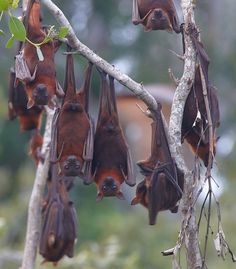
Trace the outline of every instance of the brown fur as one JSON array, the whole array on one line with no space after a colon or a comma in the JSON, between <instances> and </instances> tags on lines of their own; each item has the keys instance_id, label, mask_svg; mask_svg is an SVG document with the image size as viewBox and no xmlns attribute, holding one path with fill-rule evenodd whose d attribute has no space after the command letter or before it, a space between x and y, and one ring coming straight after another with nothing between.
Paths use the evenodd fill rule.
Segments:
<instances>
[{"instance_id":1,"label":"brown fur","mask_svg":"<svg viewBox=\"0 0 236 269\"><path fill-rule=\"evenodd\" d=\"M132 20L135 25L140 23L144 25L145 31L158 30L166 30L172 32L173 29L176 33L180 33L180 27L178 17L175 6L172 0L133 0L133 15Z\"/></svg>"}]
</instances>

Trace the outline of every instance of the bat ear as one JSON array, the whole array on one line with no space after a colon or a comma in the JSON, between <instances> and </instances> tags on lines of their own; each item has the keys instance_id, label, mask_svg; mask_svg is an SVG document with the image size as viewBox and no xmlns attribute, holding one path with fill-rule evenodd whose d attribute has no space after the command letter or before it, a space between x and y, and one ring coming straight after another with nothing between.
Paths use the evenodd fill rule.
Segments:
<instances>
[{"instance_id":1,"label":"bat ear","mask_svg":"<svg viewBox=\"0 0 236 269\"><path fill-rule=\"evenodd\" d=\"M125 198L122 192L120 190L116 195L117 198L121 200L125 200Z\"/></svg>"},{"instance_id":2,"label":"bat ear","mask_svg":"<svg viewBox=\"0 0 236 269\"><path fill-rule=\"evenodd\" d=\"M140 203L140 199L136 196L136 198L135 196L131 202L131 205L136 205Z\"/></svg>"},{"instance_id":3,"label":"bat ear","mask_svg":"<svg viewBox=\"0 0 236 269\"><path fill-rule=\"evenodd\" d=\"M34 105L35 104L33 99L29 99L27 103L27 109L29 109L33 107Z\"/></svg>"},{"instance_id":4,"label":"bat ear","mask_svg":"<svg viewBox=\"0 0 236 269\"><path fill-rule=\"evenodd\" d=\"M100 202L103 198L104 195L102 194L104 193L98 192L96 199L96 202Z\"/></svg>"}]
</instances>

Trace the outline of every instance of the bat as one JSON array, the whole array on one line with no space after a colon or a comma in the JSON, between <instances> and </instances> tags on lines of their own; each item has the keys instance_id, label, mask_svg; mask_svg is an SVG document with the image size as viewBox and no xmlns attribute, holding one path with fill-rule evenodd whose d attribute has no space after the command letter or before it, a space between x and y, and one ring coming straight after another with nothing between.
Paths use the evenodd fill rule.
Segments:
<instances>
[{"instance_id":1,"label":"bat","mask_svg":"<svg viewBox=\"0 0 236 269\"><path fill-rule=\"evenodd\" d=\"M200 73L199 66L196 70L194 82L186 101L184 111L182 123L182 133L181 131L182 139L182 143L186 139L195 154L197 154L201 158L207 168L208 164L209 156L209 142L210 144L209 135L209 127L203 93ZM211 115L214 135L213 142L214 150L213 154L215 154L215 149L217 140L216 135L216 129L220 124L220 117L218 101L216 89L212 85L208 85L207 92L210 107L210 111Z\"/></svg>"},{"instance_id":2,"label":"bat","mask_svg":"<svg viewBox=\"0 0 236 269\"><path fill-rule=\"evenodd\" d=\"M182 143L186 139L195 154L199 156L202 160L205 166L208 167L209 154L210 142L209 131L209 127L206 108L203 93L203 89L201 73L200 69L201 69L206 85L207 95L209 103L210 109L210 113L212 121L213 135L213 154L215 155L215 150L217 139L216 134L216 130L220 124L220 116L218 100L217 93L215 87L211 85L208 78L209 58L206 52L202 43L198 39L198 33L195 27L190 29L191 37L196 48L197 55L199 60L199 63L196 68L194 82L192 86L189 94L186 101L184 111L182 123Z\"/></svg>"},{"instance_id":3,"label":"bat","mask_svg":"<svg viewBox=\"0 0 236 269\"><path fill-rule=\"evenodd\" d=\"M177 202L181 200L184 182L184 175L178 168L170 153L168 141L166 135L161 114L161 104L158 104L158 110L152 112L153 121L152 126L151 154L148 159L137 163L141 169L141 173L145 176L144 180L139 183L136 190L136 195L130 204L134 205L139 203L148 209L149 215L149 221L150 225L154 225L156 222L156 218L159 211L168 210L175 214L178 210Z\"/></svg>"},{"instance_id":4,"label":"bat","mask_svg":"<svg viewBox=\"0 0 236 269\"><path fill-rule=\"evenodd\" d=\"M101 80L101 88L99 106L99 111L94 142L94 152L92 166L92 172L94 180L97 186L97 201L101 201L104 196L115 196L120 199L125 199L120 189L123 182L131 186L135 186L135 179L133 171L133 166L129 148L127 144L122 130L119 121L117 110L115 95L114 78L110 76L109 79L109 85L107 79L107 74L99 70Z\"/></svg>"},{"instance_id":5,"label":"bat","mask_svg":"<svg viewBox=\"0 0 236 269\"><path fill-rule=\"evenodd\" d=\"M44 262L53 262L55 266L59 260L65 255L69 257L73 257L74 247L75 242L77 237L77 221L76 212L72 202L69 199L69 198L64 181L58 177L58 164L52 164L50 168L48 182L48 191L47 196L44 202L42 213L43 219L43 223L40 237L39 252L43 257L45 259Z\"/></svg>"},{"instance_id":6,"label":"bat","mask_svg":"<svg viewBox=\"0 0 236 269\"><path fill-rule=\"evenodd\" d=\"M10 68L10 75L8 91L8 115L10 120L14 120L17 117L19 121L21 132L36 129L40 129L41 125L42 113L43 109L42 106L34 106L29 109L27 109L27 95L26 93L24 84L20 81L16 81L16 77L14 68Z\"/></svg>"},{"instance_id":7,"label":"bat","mask_svg":"<svg viewBox=\"0 0 236 269\"><path fill-rule=\"evenodd\" d=\"M63 177L59 176L59 168L57 163L50 164L50 166L47 181L47 194L43 204L42 212L43 222L40 238L39 251L46 261L52 262L56 265L59 260L65 255L69 257L73 257L74 246L77 236L77 221L76 212L74 208L73 204L70 200L67 191L67 187ZM51 158L56 158L57 153L55 148L54 151L50 151Z\"/></svg>"},{"instance_id":8,"label":"bat","mask_svg":"<svg viewBox=\"0 0 236 269\"><path fill-rule=\"evenodd\" d=\"M40 45L40 49L44 58L39 60L38 51L39 49L34 46L31 42L38 44L39 44L46 38L46 31L42 29L40 17L40 0L30 0L27 9L24 19L24 23L27 33L27 38L32 42L27 41L25 42L21 51L15 58L15 66L16 78L24 83L28 99L27 108L30 108L35 105L47 105L50 107L54 106L52 99L54 95L63 96L63 92L59 84L56 79L56 72L54 58L55 53L59 47L60 43L51 41Z\"/></svg>"},{"instance_id":9,"label":"bat","mask_svg":"<svg viewBox=\"0 0 236 269\"><path fill-rule=\"evenodd\" d=\"M84 83L78 93L76 91L73 59L72 55L67 55L66 67L65 84L64 86L65 90L65 94L61 109L57 112L53 122L52 152L56 147L57 151L57 157L54 161L59 162L61 173L66 176L79 176L83 179L85 184L91 184L91 166L93 154L94 126L88 112L88 108L89 94L92 70L92 63L89 64L86 70Z\"/></svg>"},{"instance_id":10,"label":"bat","mask_svg":"<svg viewBox=\"0 0 236 269\"><path fill-rule=\"evenodd\" d=\"M41 161L44 161L44 155L43 157L41 153L41 149L43 142L43 138L40 133L38 129L36 129L31 132L32 138L31 136L30 147L29 156L35 161L36 167L41 159Z\"/></svg>"},{"instance_id":11,"label":"bat","mask_svg":"<svg viewBox=\"0 0 236 269\"><path fill-rule=\"evenodd\" d=\"M133 0L132 21L135 25L139 24L143 24L145 31L158 30L165 30L169 32L175 31L176 33L180 33L181 29L177 12L173 0Z\"/></svg>"}]
</instances>

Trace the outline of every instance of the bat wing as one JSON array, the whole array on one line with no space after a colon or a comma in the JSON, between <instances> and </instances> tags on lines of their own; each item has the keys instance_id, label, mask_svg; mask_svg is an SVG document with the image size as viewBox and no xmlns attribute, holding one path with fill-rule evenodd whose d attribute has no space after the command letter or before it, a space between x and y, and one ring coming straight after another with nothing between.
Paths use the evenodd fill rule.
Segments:
<instances>
[{"instance_id":1,"label":"bat wing","mask_svg":"<svg viewBox=\"0 0 236 269\"><path fill-rule=\"evenodd\" d=\"M10 70L10 74L8 90L8 115L10 120L12 120L16 118L16 113L14 109L14 101L15 89L15 85L14 87L16 76L15 78L15 73L14 68L11 68Z\"/></svg>"},{"instance_id":2,"label":"bat wing","mask_svg":"<svg viewBox=\"0 0 236 269\"><path fill-rule=\"evenodd\" d=\"M16 78L21 80L22 81L26 82L30 82L34 80L36 75L37 68L37 64L34 71L32 75L26 62L24 58L23 59L23 55L22 51L17 55L15 57L15 68Z\"/></svg>"},{"instance_id":3,"label":"bat wing","mask_svg":"<svg viewBox=\"0 0 236 269\"><path fill-rule=\"evenodd\" d=\"M93 181L92 174L92 163L94 147L94 123L92 119L90 117L89 120L90 126L88 134L87 139L85 142L83 156L84 162L82 170L82 178L84 179L84 183L87 184L91 184Z\"/></svg>"},{"instance_id":4,"label":"bat wing","mask_svg":"<svg viewBox=\"0 0 236 269\"><path fill-rule=\"evenodd\" d=\"M138 25L141 21L140 15L139 13L138 0L133 0L132 16L132 22L134 25Z\"/></svg>"},{"instance_id":5,"label":"bat wing","mask_svg":"<svg viewBox=\"0 0 236 269\"><path fill-rule=\"evenodd\" d=\"M133 163L131 156L130 148L127 145L127 178L126 176L125 181L128 185L133 186L136 184L136 179L134 174Z\"/></svg>"},{"instance_id":6,"label":"bat wing","mask_svg":"<svg viewBox=\"0 0 236 269\"><path fill-rule=\"evenodd\" d=\"M58 120L60 112L60 110L61 109L57 108L54 114L52 122L52 132L51 136L50 153L50 160L52 163L56 163L58 161L57 150L57 140L58 130L57 132L58 124Z\"/></svg>"}]
</instances>

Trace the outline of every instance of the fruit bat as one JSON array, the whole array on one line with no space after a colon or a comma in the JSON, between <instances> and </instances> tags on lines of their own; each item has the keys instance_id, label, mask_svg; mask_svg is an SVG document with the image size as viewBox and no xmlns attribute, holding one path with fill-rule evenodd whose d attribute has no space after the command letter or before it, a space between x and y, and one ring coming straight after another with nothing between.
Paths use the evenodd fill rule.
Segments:
<instances>
[{"instance_id":1,"label":"fruit bat","mask_svg":"<svg viewBox=\"0 0 236 269\"><path fill-rule=\"evenodd\" d=\"M145 31L158 30L165 30L169 32L175 31L176 33L180 33L181 31L180 25L176 9L173 0L133 0L132 21L135 25L139 24L143 24Z\"/></svg>"},{"instance_id":2,"label":"fruit bat","mask_svg":"<svg viewBox=\"0 0 236 269\"><path fill-rule=\"evenodd\" d=\"M89 64L86 70L84 83L78 93L76 91L73 59L72 55L67 54L66 66L65 85L64 84L65 94L61 108L57 111L53 120L52 145L52 152L56 149L57 155L54 161L59 162L61 173L66 176L79 176L83 179L85 184L91 183L91 165L93 154L93 143L94 129L92 120L89 115L88 110L88 101L92 70L92 63Z\"/></svg>"},{"instance_id":3,"label":"fruit bat","mask_svg":"<svg viewBox=\"0 0 236 269\"><path fill-rule=\"evenodd\" d=\"M97 201L101 201L104 196L115 196L120 199L124 199L123 195L120 189L121 186L124 181L131 186L135 186L135 180L133 172L133 166L129 148L127 144L122 130L120 125L118 116L115 96L114 79L113 77L109 77L109 85L107 79L107 74L99 70L101 78L101 88L99 110L94 142L94 152L92 166L93 177L98 189L97 196Z\"/></svg>"},{"instance_id":4,"label":"fruit bat","mask_svg":"<svg viewBox=\"0 0 236 269\"><path fill-rule=\"evenodd\" d=\"M151 155L147 160L138 162L138 164L141 169L141 173L145 176L144 180L138 184L136 191L136 196L131 203L133 205L140 203L149 210L149 221L150 225L154 225L156 222L156 218L159 211L168 210L175 214L178 210L177 202L181 200L184 182L184 177L182 172L178 168L174 160L171 156L162 118L161 113L161 105L158 103L158 110L152 112L153 121L152 128Z\"/></svg>"},{"instance_id":5,"label":"fruit bat","mask_svg":"<svg viewBox=\"0 0 236 269\"><path fill-rule=\"evenodd\" d=\"M182 142L185 138L190 145L194 153L198 155L203 161L205 166L208 167L209 154L210 142L209 131L209 127L206 108L203 93L203 85L202 79L205 80L207 93L207 97L209 102L211 119L212 119L213 137L213 154L215 154L215 149L217 140L216 133L216 129L220 124L220 116L218 100L216 89L211 84L209 81L208 76L209 59L207 54L202 43L198 39L198 34L195 27L191 29L191 37L195 46L199 62L196 68L194 82L192 86L189 94L186 100L183 117L182 126ZM200 67L202 71L203 79L201 75Z\"/></svg>"},{"instance_id":6,"label":"fruit bat","mask_svg":"<svg viewBox=\"0 0 236 269\"><path fill-rule=\"evenodd\" d=\"M61 43L50 41L39 46L43 56L43 59L39 59L39 48L37 48L28 41L26 41L21 52L16 56L15 63L16 78L24 83L28 99L27 107L30 108L34 105L48 105L52 108L54 105L52 99L55 94L62 96L63 92L56 79L56 72L54 60L54 56L60 44ZM27 9L24 19L24 23L27 33L27 38L32 42L38 44L44 40L46 36L46 32L41 28L40 13L40 0L30 0Z\"/></svg>"},{"instance_id":7,"label":"fruit bat","mask_svg":"<svg viewBox=\"0 0 236 269\"><path fill-rule=\"evenodd\" d=\"M41 153L41 149L43 142L43 138L40 133L39 130L36 129L32 131L31 134L32 135L30 143L30 149L29 154L35 162L35 163L37 166L40 160L44 161L44 159Z\"/></svg>"},{"instance_id":8,"label":"fruit bat","mask_svg":"<svg viewBox=\"0 0 236 269\"><path fill-rule=\"evenodd\" d=\"M59 260L65 255L69 257L73 257L74 247L75 242L77 237L77 223L76 212L72 202L69 199L69 198L64 181L59 178L58 173L58 164L52 164L50 168L48 182L47 180L48 192L46 198L44 202L42 213L43 219L43 223L40 237L39 252L44 258L46 262L52 262L56 265Z\"/></svg>"},{"instance_id":9,"label":"fruit bat","mask_svg":"<svg viewBox=\"0 0 236 269\"><path fill-rule=\"evenodd\" d=\"M25 91L25 87L23 83L20 81L16 81L16 77L14 68L10 68L10 75L8 91L9 96L8 103L8 115L10 120L12 120L16 118L17 117L19 121L21 131L26 131L35 129L39 129L41 125L41 121L43 108L40 106L34 106L29 109L27 109L27 95Z\"/></svg>"}]
</instances>

